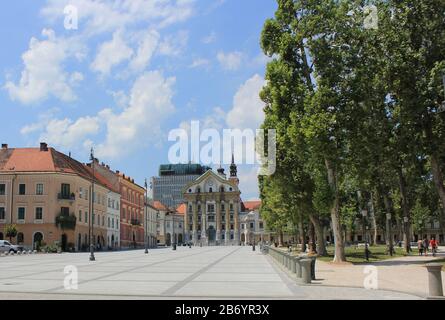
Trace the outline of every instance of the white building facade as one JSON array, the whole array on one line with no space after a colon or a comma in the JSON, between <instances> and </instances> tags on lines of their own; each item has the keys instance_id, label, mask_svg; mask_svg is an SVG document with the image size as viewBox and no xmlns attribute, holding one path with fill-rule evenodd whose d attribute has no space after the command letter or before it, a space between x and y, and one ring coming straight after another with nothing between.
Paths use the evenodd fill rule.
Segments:
<instances>
[{"instance_id":1,"label":"white building facade","mask_svg":"<svg viewBox=\"0 0 445 320\"><path fill-rule=\"evenodd\" d=\"M107 197L107 244L109 250L116 250L120 249L120 194L109 190Z\"/></svg>"}]
</instances>

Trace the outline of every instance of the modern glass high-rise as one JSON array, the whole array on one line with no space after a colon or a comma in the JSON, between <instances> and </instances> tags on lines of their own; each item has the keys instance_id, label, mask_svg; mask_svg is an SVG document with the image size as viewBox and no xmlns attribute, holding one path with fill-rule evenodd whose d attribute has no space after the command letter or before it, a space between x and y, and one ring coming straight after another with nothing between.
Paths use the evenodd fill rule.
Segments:
<instances>
[{"instance_id":1,"label":"modern glass high-rise","mask_svg":"<svg viewBox=\"0 0 445 320\"><path fill-rule=\"evenodd\" d=\"M158 201L171 208L175 208L183 202L182 189L189 183L194 181L207 171L212 169L210 167L199 165L201 164L177 164L171 165L167 164L165 165L161 165L159 169L159 177L152 177L151 181L152 195L154 201Z\"/></svg>"}]
</instances>

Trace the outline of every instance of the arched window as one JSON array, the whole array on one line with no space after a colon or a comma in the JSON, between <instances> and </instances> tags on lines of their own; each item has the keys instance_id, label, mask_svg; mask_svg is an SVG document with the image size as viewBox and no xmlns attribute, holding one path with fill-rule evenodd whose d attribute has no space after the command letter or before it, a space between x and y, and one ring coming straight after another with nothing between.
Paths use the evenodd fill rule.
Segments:
<instances>
[{"instance_id":1,"label":"arched window","mask_svg":"<svg viewBox=\"0 0 445 320\"><path fill-rule=\"evenodd\" d=\"M201 188L199 186L197 189L197 193L200 193L201 192Z\"/></svg>"},{"instance_id":2,"label":"arched window","mask_svg":"<svg viewBox=\"0 0 445 320\"><path fill-rule=\"evenodd\" d=\"M17 235L17 242L18 244L22 244L24 241L24 234L21 232L20 231Z\"/></svg>"},{"instance_id":3,"label":"arched window","mask_svg":"<svg viewBox=\"0 0 445 320\"><path fill-rule=\"evenodd\" d=\"M209 193L212 193L213 192L213 188L211 186L209 189Z\"/></svg>"},{"instance_id":4,"label":"arched window","mask_svg":"<svg viewBox=\"0 0 445 320\"><path fill-rule=\"evenodd\" d=\"M220 188L220 192L224 193L225 191L225 190L224 186L221 186Z\"/></svg>"}]
</instances>

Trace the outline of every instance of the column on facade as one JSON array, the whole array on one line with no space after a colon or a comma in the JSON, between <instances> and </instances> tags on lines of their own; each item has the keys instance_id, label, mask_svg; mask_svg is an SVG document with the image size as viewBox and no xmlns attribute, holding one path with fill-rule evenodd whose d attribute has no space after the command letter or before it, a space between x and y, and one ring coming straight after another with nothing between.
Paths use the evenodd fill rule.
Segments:
<instances>
[{"instance_id":1,"label":"column on facade","mask_svg":"<svg viewBox=\"0 0 445 320\"><path fill-rule=\"evenodd\" d=\"M185 230L184 237L184 241L187 242L189 241L189 225L188 220L189 214L189 204L187 201L186 208L184 218L184 232Z\"/></svg>"},{"instance_id":2,"label":"column on facade","mask_svg":"<svg viewBox=\"0 0 445 320\"><path fill-rule=\"evenodd\" d=\"M193 203L193 243L196 245L198 242L198 204L195 200Z\"/></svg>"},{"instance_id":3,"label":"column on facade","mask_svg":"<svg viewBox=\"0 0 445 320\"><path fill-rule=\"evenodd\" d=\"M225 245L229 245L230 243L230 216L229 209L230 205L227 201L225 204L225 241Z\"/></svg>"},{"instance_id":4,"label":"column on facade","mask_svg":"<svg viewBox=\"0 0 445 320\"><path fill-rule=\"evenodd\" d=\"M238 208L239 204L238 202L234 202L234 241L235 245L239 245L240 244L240 240L239 223L239 218L238 213L239 209Z\"/></svg>"},{"instance_id":5,"label":"column on facade","mask_svg":"<svg viewBox=\"0 0 445 320\"><path fill-rule=\"evenodd\" d=\"M207 227L206 215L207 205L206 199L205 198L203 204L201 204L201 213L202 211L201 220L201 240L203 244L205 244L207 243L207 239L206 235Z\"/></svg>"},{"instance_id":6,"label":"column on facade","mask_svg":"<svg viewBox=\"0 0 445 320\"><path fill-rule=\"evenodd\" d=\"M221 203L218 199L215 204L216 208L216 240L217 244L219 244L221 239Z\"/></svg>"}]
</instances>

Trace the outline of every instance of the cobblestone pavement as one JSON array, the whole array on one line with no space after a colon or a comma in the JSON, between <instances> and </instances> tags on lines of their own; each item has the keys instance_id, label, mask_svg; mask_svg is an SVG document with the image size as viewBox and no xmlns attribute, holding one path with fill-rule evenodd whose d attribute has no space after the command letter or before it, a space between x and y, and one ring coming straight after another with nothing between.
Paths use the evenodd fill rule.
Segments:
<instances>
[{"instance_id":1,"label":"cobblestone pavement","mask_svg":"<svg viewBox=\"0 0 445 320\"><path fill-rule=\"evenodd\" d=\"M88 253L43 254L33 255L0 257L0 298L5 299L181 299L192 299L419 299L419 296L391 291L367 290L360 288L328 287L317 284L309 286L299 286L291 276L267 256L263 255L258 251L253 252L250 247L179 247L177 251L173 251L169 248L151 250L147 256L141 251L101 252L96 254L96 262L90 262ZM66 266L75 266L78 272L78 289L67 290L64 285L66 275L64 271ZM319 271L323 278L328 278L332 275L323 269Z\"/></svg>"}]
</instances>

